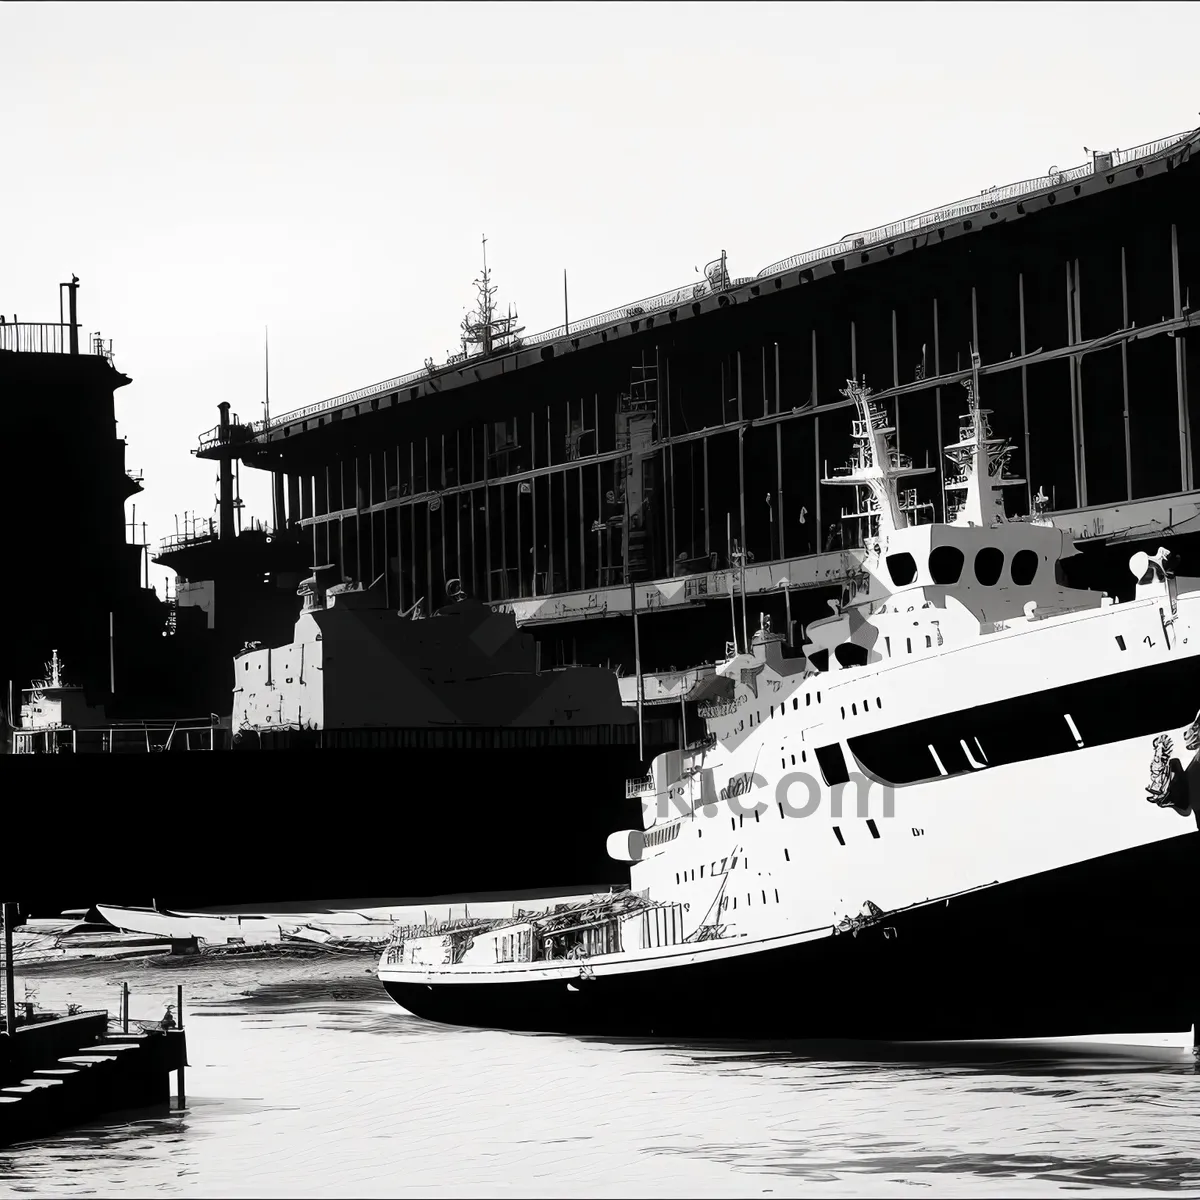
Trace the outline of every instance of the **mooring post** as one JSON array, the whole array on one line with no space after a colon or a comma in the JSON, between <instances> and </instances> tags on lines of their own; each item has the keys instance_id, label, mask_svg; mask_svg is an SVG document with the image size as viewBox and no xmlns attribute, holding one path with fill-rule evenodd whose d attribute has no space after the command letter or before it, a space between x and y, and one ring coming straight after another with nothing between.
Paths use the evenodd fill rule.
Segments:
<instances>
[{"instance_id":1,"label":"mooring post","mask_svg":"<svg viewBox=\"0 0 1200 1200\"><path fill-rule=\"evenodd\" d=\"M181 1043L180 1059L177 1074L178 1108L183 1109L186 1101L185 1078L186 1052L186 1041L184 1035L184 1005L182 984L178 984L177 991L178 1027Z\"/></svg>"}]
</instances>

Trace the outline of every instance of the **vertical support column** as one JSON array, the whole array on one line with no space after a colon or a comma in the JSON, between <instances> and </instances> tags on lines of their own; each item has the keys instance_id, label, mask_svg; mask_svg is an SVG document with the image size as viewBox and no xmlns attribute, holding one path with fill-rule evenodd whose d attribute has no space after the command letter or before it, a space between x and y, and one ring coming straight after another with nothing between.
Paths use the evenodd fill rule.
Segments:
<instances>
[{"instance_id":1,"label":"vertical support column","mask_svg":"<svg viewBox=\"0 0 1200 1200\"><path fill-rule=\"evenodd\" d=\"M396 521L397 581L397 607L402 612L405 607L405 597L403 583L403 552L402 529L404 508L401 501L395 508ZM396 488L398 501L400 501L401 492L400 480L401 474L400 448L398 443L396 449Z\"/></svg>"},{"instance_id":2,"label":"vertical support column","mask_svg":"<svg viewBox=\"0 0 1200 1200\"><path fill-rule=\"evenodd\" d=\"M858 377L857 366L856 337L856 325L853 319L850 323L851 354L852 378L857 381Z\"/></svg>"},{"instance_id":3,"label":"vertical support column","mask_svg":"<svg viewBox=\"0 0 1200 1200\"><path fill-rule=\"evenodd\" d=\"M410 556L413 594L412 601L414 605L422 596L418 574L416 527L417 515L415 499L415 443L410 440L410 465L409 502L408 509L410 516Z\"/></svg>"},{"instance_id":4,"label":"vertical support column","mask_svg":"<svg viewBox=\"0 0 1200 1200\"><path fill-rule=\"evenodd\" d=\"M433 482L430 472L429 439L426 435L424 453L424 479L426 498L424 505L426 530L426 594L428 603L426 611L431 614L436 607L432 568L432 524L431 495L434 491Z\"/></svg>"},{"instance_id":5,"label":"vertical support column","mask_svg":"<svg viewBox=\"0 0 1200 1200\"><path fill-rule=\"evenodd\" d=\"M945 461L942 416L942 389L939 385L935 390L935 413L937 428L938 479L939 483L937 512L939 521L945 521L945 486L944 467ZM941 374L940 361L940 334L938 301L936 296L933 301L934 333L934 375L939 379Z\"/></svg>"},{"instance_id":6,"label":"vertical support column","mask_svg":"<svg viewBox=\"0 0 1200 1200\"><path fill-rule=\"evenodd\" d=\"M272 472L273 478L274 524L276 534L286 527L287 520L286 516L287 512L285 494L285 473L278 469Z\"/></svg>"},{"instance_id":7,"label":"vertical support column","mask_svg":"<svg viewBox=\"0 0 1200 1200\"><path fill-rule=\"evenodd\" d=\"M742 357L740 349L736 356L737 377L736 381L737 391L738 451L739 503L739 542L742 553L746 552L745 484L744 469L744 442L745 426L743 420L743 386Z\"/></svg>"},{"instance_id":8,"label":"vertical support column","mask_svg":"<svg viewBox=\"0 0 1200 1200\"><path fill-rule=\"evenodd\" d=\"M491 512L490 498L491 490L489 479L488 433L488 427L486 421L483 428L483 451L485 548L486 597L489 603L493 600L492 565L492 544L490 520Z\"/></svg>"},{"instance_id":9,"label":"vertical support column","mask_svg":"<svg viewBox=\"0 0 1200 1200\"><path fill-rule=\"evenodd\" d=\"M442 576L442 593L445 600L445 587L448 576L446 541L447 505L445 493L447 486L447 473L445 436L443 432L440 436L440 481L439 524Z\"/></svg>"},{"instance_id":10,"label":"vertical support column","mask_svg":"<svg viewBox=\"0 0 1200 1200\"><path fill-rule=\"evenodd\" d=\"M1076 405L1078 414L1079 446L1078 452L1079 462L1079 485L1077 502L1081 507L1087 505L1088 501L1085 430L1082 395L1082 359L1078 356L1073 356L1073 372L1075 380ZM1081 321L1081 297L1079 261L1074 260L1073 278L1074 330L1076 343L1083 340Z\"/></svg>"},{"instance_id":11,"label":"vertical support column","mask_svg":"<svg viewBox=\"0 0 1200 1200\"><path fill-rule=\"evenodd\" d=\"M595 468L596 472L597 520L604 524L603 512L604 514L601 471L600 465L598 463ZM598 545L597 564L597 587L603 586L604 581L603 574L603 549L602 535L597 538Z\"/></svg>"},{"instance_id":12,"label":"vertical support column","mask_svg":"<svg viewBox=\"0 0 1200 1200\"><path fill-rule=\"evenodd\" d=\"M286 518L283 523L283 528L290 529L295 525L300 513L300 476L294 472L287 475L287 497Z\"/></svg>"},{"instance_id":13,"label":"vertical support column","mask_svg":"<svg viewBox=\"0 0 1200 1200\"><path fill-rule=\"evenodd\" d=\"M554 564L555 560L554 545L553 500L553 472L546 475L547 483L547 518L548 540L547 590L547 594L553 594L555 590ZM546 414L547 444L547 467L553 466L553 452L551 414L549 405L547 405Z\"/></svg>"},{"instance_id":14,"label":"vertical support column","mask_svg":"<svg viewBox=\"0 0 1200 1200\"><path fill-rule=\"evenodd\" d=\"M782 424L776 423L777 441L777 493L778 499L776 517L778 530L779 556L781 560L785 557L784 508L782 465ZM777 340L774 344L775 395L775 415L782 412L780 356L779 344Z\"/></svg>"},{"instance_id":15,"label":"vertical support column","mask_svg":"<svg viewBox=\"0 0 1200 1200\"><path fill-rule=\"evenodd\" d=\"M564 590L571 591L569 540L567 529L569 518L568 491L568 482L569 468L565 468L560 474L562 482L564 522L563 527L563 540Z\"/></svg>"},{"instance_id":16,"label":"vertical support column","mask_svg":"<svg viewBox=\"0 0 1200 1200\"><path fill-rule=\"evenodd\" d=\"M360 474L360 466L361 456L356 452L355 459L355 509L354 518L355 540L355 580L359 583L363 582L361 540L361 522L360 517L362 506L362 494Z\"/></svg>"},{"instance_id":17,"label":"vertical support column","mask_svg":"<svg viewBox=\"0 0 1200 1200\"><path fill-rule=\"evenodd\" d=\"M500 486L500 580L504 585L504 593L499 599L511 601L512 595L509 586L509 485L503 482ZM517 579L521 578L521 545L517 544ZM521 510L517 508L517 521L521 521ZM520 583L517 583L517 595L521 593ZM508 479L508 471L501 478Z\"/></svg>"},{"instance_id":18,"label":"vertical support column","mask_svg":"<svg viewBox=\"0 0 1200 1200\"><path fill-rule=\"evenodd\" d=\"M576 471L578 486L579 508L579 545L580 579L581 588L587 589L586 569L586 545L588 535L585 522L584 486L582 467L577 467ZM626 562L631 573L632 567L632 558L628 543L626 549ZM633 456L631 439L630 462L630 475L632 475L632 468ZM627 479L626 494L628 498L631 479ZM627 528L627 543L631 542L631 530ZM631 526L631 521L626 524Z\"/></svg>"},{"instance_id":19,"label":"vertical support column","mask_svg":"<svg viewBox=\"0 0 1200 1200\"><path fill-rule=\"evenodd\" d=\"M368 452L368 490L367 495L368 511L370 578L372 585L377 578L376 561L376 549L375 526L377 522L377 515L374 509L375 501L374 458L374 450Z\"/></svg>"},{"instance_id":20,"label":"vertical support column","mask_svg":"<svg viewBox=\"0 0 1200 1200\"><path fill-rule=\"evenodd\" d=\"M667 493L669 505L669 539L667 558L672 570L678 554L676 518L677 490L677 482L674 467L674 444L672 438L669 371L670 361L668 357L664 364L664 389L660 396L665 393L665 402L662 406L667 442L667 467L670 477L670 487Z\"/></svg>"},{"instance_id":21,"label":"vertical support column","mask_svg":"<svg viewBox=\"0 0 1200 1200\"><path fill-rule=\"evenodd\" d=\"M898 357L898 333L896 312L893 307L891 314L893 388L899 388ZM893 424L895 431L895 443L898 451L900 447L900 396L895 396L894 401L894 417Z\"/></svg>"},{"instance_id":22,"label":"vertical support column","mask_svg":"<svg viewBox=\"0 0 1200 1200\"><path fill-rule=\"evenodd\" d=\"M468 502L471 573L471 586L472 596L476 598L481 594L478 587L476 558L476 514L479 496L478 488L474 486L477 481L475 457L475 443L472 431L470 449L471 479L472 487L467 496Z\"/></svg>"},{"instance_id":23,"label":"vertical support column","mask_svg":"<svg viewBox=\"0 0 1200 1200\"><path fill-rule=\"evenodd\" d=\"M337 553L338 575L339 581L343 580L347 572L347 565L345 557L344 530L345 519L344 515L346 507L344 459L339 458L338 463L339 497L337 512L338 549Z\"/></svg>"},{"instance_id":24,"label":"vertical support column","mask_svg":"<svg viewBox=\"0 0 1200 1200\"><path fill-rule=\"evenodd\" d=\"M777 531L778 546L777 553L780 560L785 559L784 511L782 463L782 423L776 422L777 476L776 501L774 515Z\"/></svg>"},{"instance_id":25,"label":"vertical support column","mask_svg":"<svg viewBox=\"0 0 1200 1200\"><path fill-rule=\"evenodd\" d=\"M455 434L456 468L456 482L459 490L455 498L455 535L456 557L456 573L462 584L465 574L462 561L461 511L463 500L467 499L469 505L470 493L463 490L464 485L461 460L461 442L460 431L456 430Z\"/></svg>"},{"instance_id":26,"label":"vertical support column","mask_svg":"<svg viewBox=\"0 0 1200 1200\"><path fill-rule=\"evenodd\" d=\"M323 564L333 564L331 523L329 516L331 508L331 485L329 464L324 466L324 493L321 525L324 545L324 554L316 560Z\"/></svg>"},{"instance_id":27,"label":"vertical support column","mask_svg":"<svg viewBox=\"0 0 1200 1200\"><path fill-rule=\"evenodd\" d=\"M1077 360L1075 354L1068 357L1070 376L1070 398L1072 441L1075 488L1075 504L1083 508L1084 503L1080 477L1080 426L1077 390ZM1071 260L1065 263L1068 346L1074 346L1078 339L1075 324L1074 284Z\"/></svg>"},{"instance_id":28,"label":"vertical support column","mask_svg":"<svg viewBox=\"0 0 1200 1200\"><path fill-rule=\"evenodd\" d=\"M1029 416L1027 366L1022 365L1020 369L1023 423L1024 473L1026 479L1027 501L1027 513L1031 514L1033 510L1033 499L1030 426ZM1026 344L1025 301L1023 278L1023 271L1018 274L1018 282L1020 354L1023 358L1027 352Z\"/></svg>"},{"instance_id":29,"label":"vertical support column","mask_svg":"<svg viewBox=\"0 0 1200 1200\"><path fill-rule=\"evenodd\" d=\"M1184 339L1177 333L1173 338L1175 352L1181 471L1181 491L1193 490L1193 470L1190 431L1190 417L1188 409L1185 346ZM1174 314L1177 319L1182 316L1182 304L1177 225L1171 224L1171 250Z\"/></svg>"},{"instance_id":30,"label":"vertical support column","mask_svg":"<svg viewBox=\"0 0 1200 1200\"><path fill-rule=\"evenodd\" d=\"M813 545L815 553L821 553L823 546L823 531L821 507L821 478L820 431L819 418L815 413L813 417L814 445L814 471L815 475L814 492L814 525L815 533ZM811 394L814 407L819 406L818 387L817 335L815 327L811 332Z\"/></svg>"},{"instance_id":31,"label":"vertical support column","mask_svg":"<svg viewBox=\"0 0 1200 1200\"><path fill-rule=\"evenodd\" d=\"M538 542L536 476L529 478L529 493L531 497L531 519L532 557L531 594L535 599L538 595L537 579L538 575ZM531 424L530 463L531 469L536 470L537 466L536 439L536 414L531 411L530 418ZM518 503L520 491L518 487Z\"/></svg>"},{"instance_id":32,"label":"vertical support column","mask_svg":"<svg viewBox=\"0 0 1200 1200\"><path fill-rule=\"evenodd\" d=\"M706 434L702 439L703 455L704 518L705 552L706 557L711 556L711 536L709 514L709 476L708 453L708 438Z\"/></svg>"},{"instance_id":33,"label":"vertical support column","mask_svg":"<svg viewBox=\"0 0 1200 1200\"><path fill-rule=\"evenodd\" d=\"M1122 340L1120 349L1121 355L1125 465L1126 478L1127 500L1133 500L1132 474L1131 430L1129 400L1127 340ZM1125 246L1121 250L1122 327L1124 329L1129 329L1129 320L1126 257Z\"/></svg>"}]
</instances>

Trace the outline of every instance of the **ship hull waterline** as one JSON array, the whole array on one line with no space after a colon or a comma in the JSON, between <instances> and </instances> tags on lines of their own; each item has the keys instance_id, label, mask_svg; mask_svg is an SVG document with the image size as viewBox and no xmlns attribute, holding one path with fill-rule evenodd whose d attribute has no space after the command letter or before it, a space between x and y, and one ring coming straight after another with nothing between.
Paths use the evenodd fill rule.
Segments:
<instances>
[{"instance_id":1,"label":"ship hull waterline","mask_svg":"<svg viewBox=\"0 0 1200 1200\"><path fill-rule=\"evenodd\" d=\"M1160 842L893 912L853 934L828 931L731 945L714 942L684 946L689 962L608 966L635 956L613 955L580 963L535 964L555 968L556 978L521 979L514 971L481 972L443 983L429 969L380 967L380 980L395 1003L413 1015L449 1024L577 1035L763 1040L996 1041L1120 1034L1187 1034L1200 1011L1193 961L1200 941L1189 890L1200 861L1200 833L1194 829Z\"/></svg>"}]
</instances>

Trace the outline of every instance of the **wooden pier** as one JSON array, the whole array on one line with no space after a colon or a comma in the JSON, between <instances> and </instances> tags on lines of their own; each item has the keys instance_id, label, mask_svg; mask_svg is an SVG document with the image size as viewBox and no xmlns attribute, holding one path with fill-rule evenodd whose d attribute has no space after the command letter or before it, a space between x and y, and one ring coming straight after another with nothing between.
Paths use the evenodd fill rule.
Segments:
<instances>
[{"instance_id":1,"label":"wooden pier","mask_svg":"<svg viewBox=\"0 0 1200 1200\"><path fill-rule=\"evenodd\" d=\"M108 1033L108 1012L71 1013L39 1020L27 1012L23 1024L18 1024L13 982L12 929L17 905L5 904L4 909L5 989L5 1033L0 1039L0 1148L118 1113L170 1108L170 1073L175 1072L180 1109L185 1103L184 1071L187 1065L187 1044L184 1032L184 990L180 985L174 994L179 1019L163 1022L167 1027L148 1027L137 1021L138 1031L130 1033L130 1004L127 984L121 984L121 1033Z\"/></svg>"},{"instance_id":2,"label":"wooden pier","mask_svg":"<svg viewBox=\"0 0 1200 1200\"><path fill-rule=\"evenodd\" d=\"M170 1109L170 1074L176 1071L179 1108L185 1103L184 1076L187 1055L180 996L180 1023L176 1029L129 1033L127 1021L119 1034L108 1033L109 1017L107 1011L87 1012L18 1026L0 1038L0 1147L49 1135L74 1126L124 1112Z\"/></svg>"}]
</instances>

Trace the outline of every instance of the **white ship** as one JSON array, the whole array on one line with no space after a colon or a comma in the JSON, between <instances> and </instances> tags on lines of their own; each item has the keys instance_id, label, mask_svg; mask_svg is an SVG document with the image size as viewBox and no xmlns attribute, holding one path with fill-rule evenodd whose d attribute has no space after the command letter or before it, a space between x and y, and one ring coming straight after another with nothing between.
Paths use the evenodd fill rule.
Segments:
<instances>
[{"instance_id":1,"label":"white ship","mask_svg":"<svg viewBox=\"0 0 1200 1200\"><path fill-rule=\"evenodd\" d=\"M885 412L858 383L843 393L857 402L855 461L831 481L853 486L863 502L845 516L867 525L865 570L830 616L808 626L804 657L789 658L765 621L749 647L734 651L712 679L705 742L655 759L648 779L630 785L642 798L644 828L613 834L608 852L631 865L631 890L536 921L483 922L474 930L393 939L380 961L379 979L404 1010L440 1021L517 1029L624 1035L935 1040L1161 1037L1191 1046L1198 999L1193 979L1197 936L1188 898L1199 862L1200 579L1174 578L1165 553L1132 556L1137 596L1129 602L1062 586L1059 562L1075 550L1061 531L1036 519L1007 520L1002 495L1009 449L990 429L973 379L947 488L957 501L947 523L913 523L920 511L899 485L915 468L895 450Z\"/></svg>"}]
</instances>

